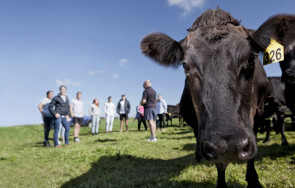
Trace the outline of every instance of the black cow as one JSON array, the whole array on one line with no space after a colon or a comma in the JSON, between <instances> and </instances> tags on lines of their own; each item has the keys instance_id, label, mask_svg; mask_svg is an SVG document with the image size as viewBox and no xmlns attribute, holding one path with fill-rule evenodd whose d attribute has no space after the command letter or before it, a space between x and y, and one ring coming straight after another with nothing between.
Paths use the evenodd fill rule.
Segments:
<instances>
[{"instance_id":1,"label":"black cow","mask_svg":"<svg viewBox=\"0 0 295 188\"><path fill-rule=\"evenodd\" d=\"M218 171L218 178L217 187L226 187L225 178L225 170L229 162L238 161L247 161L247 170L246 179L248 182L248 187L261 187L254 165L254 157L257 152L257 148L255 134L253 131L254 122L263 113L264 101L268 92L268 80L261 63L258 57L258 53L265 50L270 43L271 38L276 40L283 38L289 32L287 27L281 28L281 24L286 18L295 20L293 16L276 16L268 20L256 31L249 31L228 13L218 8L214 10L208 10L196 19L192 26L188 29L189 33L184 39L179 42L174 40L165 34L159 33L150 34L142 39L141 44L141 48L143 53L162 65L176 67L182 63L186 77L185 85L180 104L184 120L194 128L197 135L197 147L198 153L206 159L215 163Z\"/></svg>"},{"instance_id":2,"label":"black cow","mask_svg":"<svg viewBox=\"0 0 295 188\"><path fill-rule=\"evenodd\" d=\"M167 105L167 112L166 116L167 126L169 125L169 120L171 124L172 127L172 119L174 118L178 118L179 120L179 126L182 126L183 124L183 119L180 113L180 105L179 103L176 105Z\"/></svg>"},{"instance_id":3,"label":"black cow","mask_svg":"<svg viewBox=\"0 0 295 188\"><path fill-rule=\"evenodd\" d=\"M286 138L284 134L284 115L287 108L284 92L285 92L285 83L282 82L280 77L269 77L269 92L267 97L265 101L264 112L260 119L263 121L260 125L266 125L266 137L264 141L265 142L269 142L270 138L270 120L267 120L267 118L272 118L275 114L276 116L275 127L277 131L281 133L282 139L282 145L288 145L287 139Z\"/></svg>"}]
</instances>

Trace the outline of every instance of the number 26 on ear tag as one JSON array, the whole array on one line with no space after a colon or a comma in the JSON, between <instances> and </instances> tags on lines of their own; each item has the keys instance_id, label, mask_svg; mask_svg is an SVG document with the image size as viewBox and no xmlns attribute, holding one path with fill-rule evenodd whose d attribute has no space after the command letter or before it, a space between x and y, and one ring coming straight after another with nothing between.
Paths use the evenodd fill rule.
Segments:
<instances>
[{"instance_id":1,"label":"number 26 on ear tag","mask_svg":"<svg viewBox=\"0 0 295 188\"><path fill-rule=\"evenodd\" d=\"M283 46L276 41L277 40L271 39L270 45L267 47L263 55L263 65L265 65L284 60L284 46Z\"/></svg>"}]
</instances>

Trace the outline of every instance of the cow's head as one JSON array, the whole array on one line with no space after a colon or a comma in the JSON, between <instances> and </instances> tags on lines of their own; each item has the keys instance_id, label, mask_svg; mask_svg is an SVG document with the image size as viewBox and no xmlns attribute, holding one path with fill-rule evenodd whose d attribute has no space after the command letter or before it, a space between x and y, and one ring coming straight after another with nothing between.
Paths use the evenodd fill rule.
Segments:
<instances>
[{"instance_id":1,"label":"cow's head","mask_svg":"<svg viewBox=\"0 0 295 188\"><path fill-rule=\"evenodd\" d=\"M266 39L262 38L267 31L264 27L255 32L246 29L228 13L220 9L207 11L197 18L193 25L188 29L189 33L184 39L178 42L161 33L156 33L148 35L141 40L141 48L144 54L164 66L177 66L181 64L183 66L193 103L199 123L198 128L198 149L206 159L216 161L242 161L250 159L255 155L257 150L255 138L253 131L254 116L257 112L261 114L263 106L263 102L267 92L267 78L259 59L257 56L259 52L264 50L268 45L271 37L274 37L274 33L269 32Z\"/></svg>"}]
</instances>

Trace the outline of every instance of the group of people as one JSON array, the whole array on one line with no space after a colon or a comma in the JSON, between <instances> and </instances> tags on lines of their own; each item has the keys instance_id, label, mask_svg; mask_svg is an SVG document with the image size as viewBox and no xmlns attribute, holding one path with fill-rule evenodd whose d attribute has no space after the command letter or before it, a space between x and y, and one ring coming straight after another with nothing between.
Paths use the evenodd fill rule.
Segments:
<instances>
[{"instance_id":1,"label":"group of people","mask_svg":"<svg viewBox=\"0 0 295 188\"><path fill-rule=\"evenodd\" d=\"M54 128L54 145L56 148L60 148L61 144L58 139L61 129L61 125L64 130L63 139L65 146L69 146L69 141L70 123L73 118L74 129L73 133L74 137L74 142L80 142L79 136L80 126L83 125L84 113L84 105L81 99L83 94L81 92L77 92L76 97L70 101L66 93L68 88L63 84L59 89L59 94L54 97L54 91L48 91L45 98L41 101L38 107L41 113L44 124L44 140L43 145L46 147L51 147L49 140L49 135L52 124ZM139 106L137 106L137 112L136 119L138 119L138 127L139 131L142 121L147 131L146 121L148 121L151 135L148 141L157 142L156 131L156 120L158 115L159 129L165 131L165 123L164 119L167 108L166 102L162 98L161 94L158 95L158 101L156 98L156 91L151 86L151 81L145 80L143 86L145 89ZM125 121L126 132L128 132L128 116L131 106L124 93L118 103L116 108L112 101L112 97L108 96L108 102L105 103L104 110L106 117L106 133L112 133L114 118L116 110L120 117L120 132L123 132L123 125ZM95 98L89 108L89 112L92 117L92 129L91 127L92 136L98 134L101 114L99 106L99 100Z\"/></svg>"}]
</instances>

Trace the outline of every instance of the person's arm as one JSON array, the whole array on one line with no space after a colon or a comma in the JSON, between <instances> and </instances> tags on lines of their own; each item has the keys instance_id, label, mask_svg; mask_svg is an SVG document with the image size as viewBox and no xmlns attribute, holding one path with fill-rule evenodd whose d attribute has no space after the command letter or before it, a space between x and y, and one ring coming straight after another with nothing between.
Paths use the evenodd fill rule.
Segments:
<instances>
[{"instance_id":1,"label":"person's arm","mask_svg":"<svg viewBox=\"0 0 295 188\"><path fill-rule=\"evenodd\" d=\"M69 106L69 110L72 118L73 117L74 117L73 111L72 107L73 109L73 102L72 100Z\"/></svg>"},{"instance_id":2,"label":"person's arm","mask_svg":"<svg viewBox=\"0 0 295 188\"><path fill-rule=\"evenodd\" d=\"M167 105L164 99L163 101L164 109L164 113L167 113Z\"/></svg>"},{"instance_id":3,"label":"person's arm","mask_svg":"<svg viewBox=\"0 0 295 188\"><path fill-rule=\"evenodd\" d=\"M41 102L38 106L38 108L41 114L43 115L43 108L44 104L42 103Z\"/></svg>"},{"instance_id":4,"label":"person's arm","mask_svg":"<svg viewBox=\"0 0 295 188\"><path fill-rule=\"evenodd\" d=\"M71 111L71 106L70 106L68 97L66 95L66 99L67 103L69 106L68 114L66 115L69 117L66 117L68 121L71 121L71 117L73 117Z\"/></svg>"},{"instance_id":5,"label":"person's arm","mask_svg":"<svg viewBox=\"0 0 295 188\"><path fill-rule=\"evenodd\" d=\"M104 112L107 116L107 103L105 103L104 108Z\"/></svg>"},{"instance_id":6,"label":"person's arm","mask_svg":"<svg viewBox=\"0 0 295 188\"><path fill-rule=\"evenodd\" d=\"M117 105L117 113L120 114L120 100Z\"/></svg>"},{"instance_id":7,"label":"person's arm","mask_svg":"<svg viewBox=\"0 0 295 188\"><path fill-rule=\"evenodd\" d=\"M54 97L51 101L50 105L49 106L49 110L52 115L57 118L59 117L56 117L56 113L57 114L55 110L56 109L52 109L55 107L56 103L56 97Z\"/></svg>"},{"instance_id":8,"label":"person's arm","mask_svg":"<svg viewBox=\"0 0 295 188\"><path fill-rule=\"evenodd\" d=\"M129 113L131 109L131 105L129 101L128 100L127 106L128 104L128 112L126 113Z\"/></svg>"},{"instance_id":9,"label":"person's arm","mask_svg":"<svg viewBox=\"0 0 295 188\"><path fill-rule=\"evenodd\" d=\"M146 102L147 96L147 92L145 90L143 93L141 104L142 103L143 106Z\"/></svg>"},{"instance_id":10,"label":"person's arm","mask_svg":"<svg viewBox=\"0 0 295 188\"><path fill-rule=\"evenodd\" d=\"M89 112L92 117L94 115L92 111L93 107L92 109L92 105L90 105Z\"/></svg>"}]
</instances>

